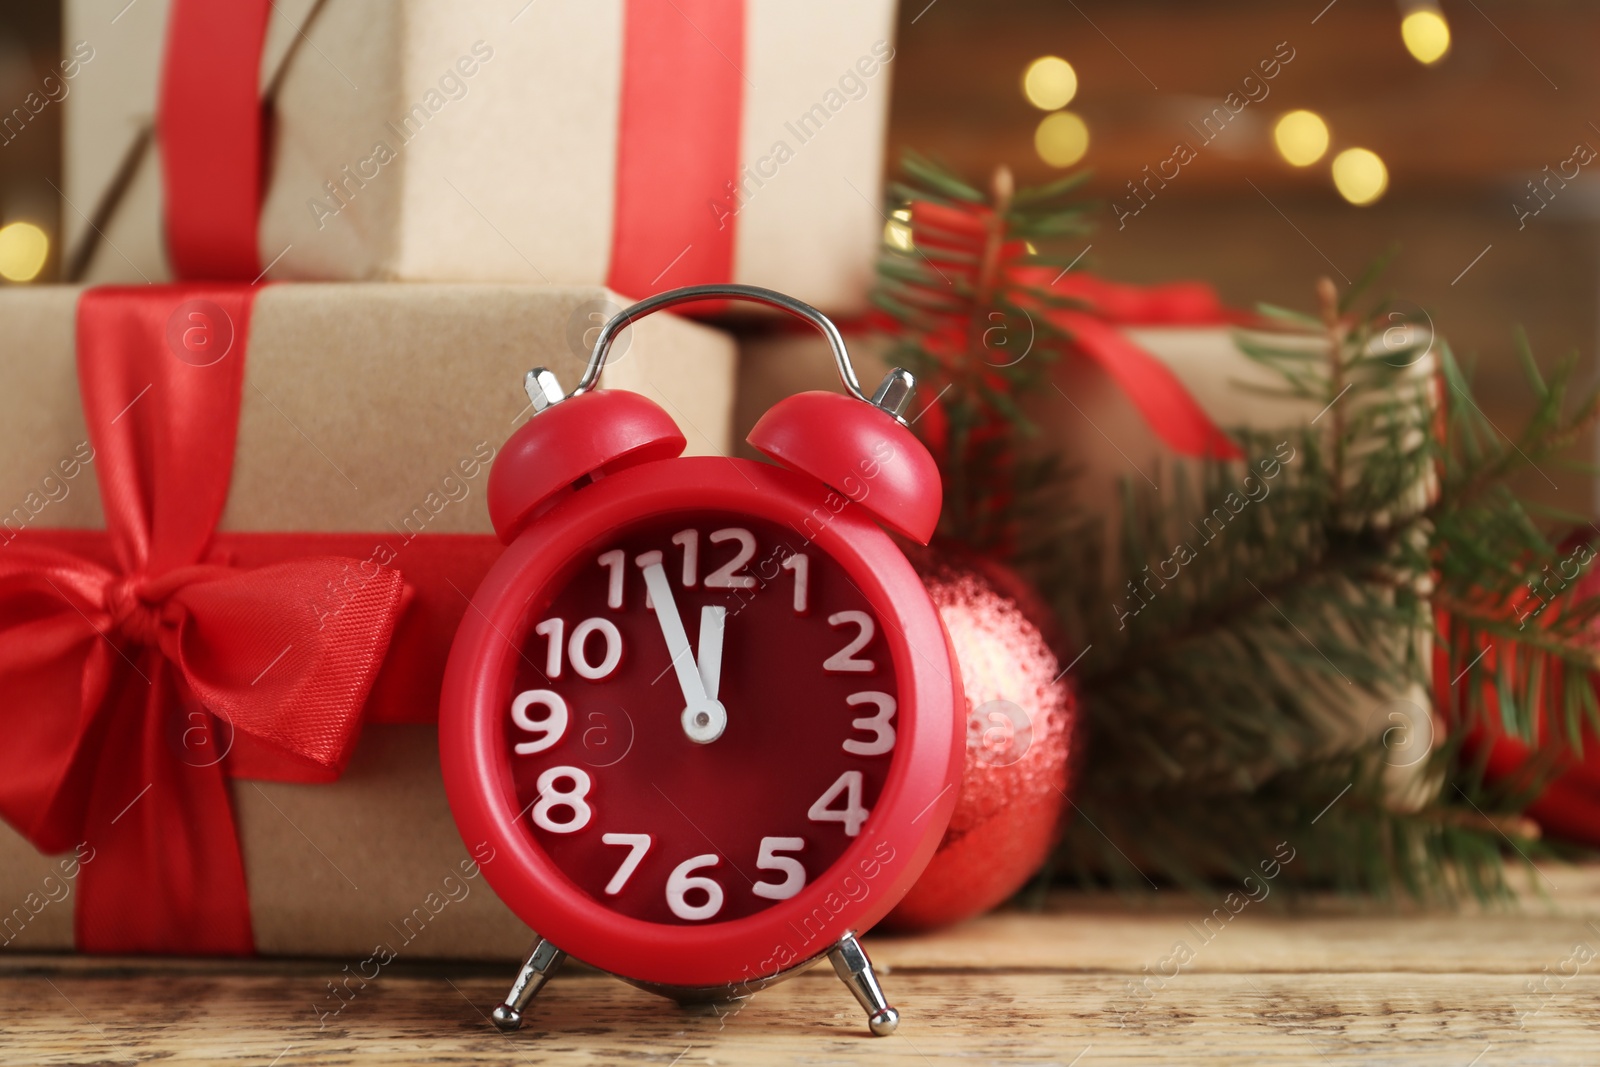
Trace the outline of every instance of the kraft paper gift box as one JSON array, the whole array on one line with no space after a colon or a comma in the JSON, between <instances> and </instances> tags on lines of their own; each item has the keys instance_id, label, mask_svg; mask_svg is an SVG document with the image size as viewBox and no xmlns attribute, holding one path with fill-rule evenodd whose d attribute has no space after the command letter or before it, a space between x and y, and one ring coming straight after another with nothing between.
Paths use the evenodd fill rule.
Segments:
<instances>
[{"instance_id":1,"label":"kraft paper gift box","mask_svg":"<svg viewBox=\"0 0 1600 1067\"><path fill-rule=\"evenodd\" d=\"M1083 514L1103 516L1108 556L1105 597L1108 608L1128 600L1127 590L1113 587L1119 539L1113 535L1122 514L1124 482L1148 490L1147 480L1159 483L1161 500L1175 504L1173 466L1184 461L1165 445L1114 380L1090 360L1070 353L1061 356L1051 372L1058 389L1020 399L1040 431L1037 447L1050 450L1074 471L1068 498ZM1321 414L1322 403L1265 395L1260 390L1283 389L1282 377L1249 357L1240 347L1241 333L1228 326L1128 326L1121 333L1165 365L1220 428L1283 432L1290 441ZM735 435L740 436L776 398L801 389L837 388L826 346L808 335L784 333L749 339L741 344ZM1430 717L1430 697L1421 683L1390 693L1360 693L1350 702L1329 709L1330 737L1351 741L1378 736L1399 724L1414 737L1435 737ZM1400 807L1420 803L1433 786L1422 779L1426 761L1398 760L1386 770L1391 801ZM1406 370L1404 393L1426 414L1438 406L1433 379L1436 367L1431 351ZM870 335L848 340L861 380L876 381L886 369L884 339ZM1398 512L1425 508L1435 486L1423 479L1395 501ZM1430 662L1432 636L1424 629L1409 652L1422 664ZM1396 660L1407 655L1406 633L1396 630L1391 651ZM1424 414L1417 419L1416 444L1430 419ZM919 412L932 396L914 398L910 410ZM1316 339L1293 342L1325 351ZM1408 717L1403 725L1389 717L1391 711Z\"/></svg>"},{"instance_id":2,"label":"kraft paper gift box","mask_svg":"<svg viewBox=\"0 0 1600 1067\"><path fill-rule=\"evenodd\" d=\"M477 535L486 562L498 554L485 503L489 459L529 412L521 378L532 365L548 365L569 389L578 380L587 352L580 344L593 308L620 299L601 289L483 285L273 285L260 291L252 311L232 483L218 531L360 533L400 546L394 566L406 574L408 533ZM336 782L310 785L230 778L257 950L263 954L331 956L357 965L384 944L400 956L520 958L530 933L498 900L473 865L481 859L459 838L446 804L438 763L435 725L366 723L347 771ZM0 367L0 554L27 529L96 530L104 526L95 455L89 449L75 366L76 287L0 289L0 327L14 356ZM692 453L727 453L735 353L728 337L702 325L660 314L637 322L601 385L634 390L656 399L680 423ZM14 951L73 949L79 855L41 855L11 827L0 822L0 945ZM434 643L446 647L453 628L424 618ZM458 618L473 590L445 591ZM404 611L427 611L420 594Z\"/></svg>"},{"instance_id":3,"label":"kraft paper gift box","mask_svg":"<svg viewBox=\"0 0 1600 1067\"><path fill-rule=\"evenodd\" d=\"M859 310L870 282L881 223L877 208L892 63L893 0L350 0L274 0L267 18L258 87L271 102L256 256L268 279L473 281L606 285L635 299L684 284L736 281L774 288L834 313ZM173 276L164 229L161 135L151 140L170 18L183 0L65 0L64 50L82 57L65 98L64 192L68 263L83 269L68 280L107 282L163 281ZM196 134L202 142L217 131L208 119Z\"/></svg>"}]
</instances>

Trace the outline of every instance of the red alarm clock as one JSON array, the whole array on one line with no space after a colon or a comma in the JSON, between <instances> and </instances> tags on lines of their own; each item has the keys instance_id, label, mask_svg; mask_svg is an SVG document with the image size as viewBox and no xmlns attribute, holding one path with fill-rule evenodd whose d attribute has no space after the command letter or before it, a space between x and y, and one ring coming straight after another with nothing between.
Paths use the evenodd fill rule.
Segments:
<instances>
[{"instance_id":1,"label":"red alarm clock","mask_svg":"<svg viewBox=\"0 0 1600 1067\"><path fill-rule=\"evenodd\" d=\"M937 612L916 573L884 528L926 544L936 524L942 490L935 462L902 420L914 381L894 369L871 398L862 393L838 329L814 308L769 290L725 284L672 290L623 309L602 328L582 380L566 395L548 370L531 370L525 383L535 412L495 459L487 487L491 519L507 549L478 588L452 646L442 696L439 746L448 798L463 839L495 848L483 871L497 894L541 936L493 1020L509 1030L566 954L679 1001L738 999L827 955L866 1010L873 1034L890 1034L898 1023L856 938L899 902L933 854L956 802L965 745L959 672ZM722 457L680 457L687 441L663 408L633 392L595 389L614 338L632 321L664 307L707 298L752 299L809 320L828 337L847 394L807 391L773 405L747 438L774 464Z\"/></svg>"}]
</instances>

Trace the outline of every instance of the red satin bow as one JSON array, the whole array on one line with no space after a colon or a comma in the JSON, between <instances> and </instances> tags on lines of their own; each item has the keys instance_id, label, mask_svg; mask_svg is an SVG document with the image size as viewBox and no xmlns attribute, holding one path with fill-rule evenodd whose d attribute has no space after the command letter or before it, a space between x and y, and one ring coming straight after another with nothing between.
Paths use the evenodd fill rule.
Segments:
<instances>
[{"instance_id":1,"label":"red satin bow","mask_svg":"<svg viewBox=\"0 0 1600 1067\"><path fill-rule=\"evenodd\" d=\"M353 591L344 585L337 614L316 606L355 561L325 557L236 570L209 547L229 487L253 290L242 285L95 289L82 295L78 315L78 374L106 523L104 558L29 543L26 536L0 546L0 724L0 814L43 852L62 852L84 842L94 851L78 877L77 944L85 952L252 953L248 897L225 774L317 782L337 776L351 753L363 706L390 639L405 595L399 573L383 568ZM203 314L231 319L232 350L204 367L168 347L168 321L185 301L208 300Z\"/></svg>"}]
</instances>

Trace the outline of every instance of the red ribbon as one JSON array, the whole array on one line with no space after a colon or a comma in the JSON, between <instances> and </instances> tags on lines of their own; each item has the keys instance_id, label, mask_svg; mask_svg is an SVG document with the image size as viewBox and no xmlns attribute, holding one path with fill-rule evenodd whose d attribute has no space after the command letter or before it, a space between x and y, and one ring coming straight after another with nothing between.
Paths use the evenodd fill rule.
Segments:
<instances>
[{"instance_id":1,"label":"red ribbon","mask_svg":"<svg viewBox=\"0 0 1600 1067\"><path fill-rule=\"evenodd\" d=\"M1453 625L1450 611L1441 607L1435 611L1437 630L1443 636L1433 644L1433 678L1438 710L1450 731L1460 732L1467 748L1482 761L1486 781L1520 786L1532 760L1548 758L1550 775L1537 796L1523 810L1546 834L1593 846L1600 845L1600 737L1585 725L1579 748L1552 727L1547 709L1563 705L1565 684L1586 685L1600 690L1600 675L1561 671L1553 659L1536 655L1531 662L1519 658L1498 639L1481 633L1473 644L1460 641L1461 628ZM1566 590L1567 576L1546 573L1531 575L1529 583L1498 608L1486 603L1474 607L1516 620L1535 633L1557 622L1563 605L1553 599ZM1525 740L1507 733L1502 716L1497 678L1504 670L1513 688L1525 686L1529 670L1540 672L1533 739ZM1600 595L1600 567L1576 576L1572 597L1579 602ZM1481 678L1482 714L1473 716L1467 677L1472 666L1474 678ZM1586 539L1576 534L1562 544L1569 560ZM1593 647L1600 648L1600 628L1588 635ZM1535 592L1534 581L1544 584L1544 592Z\"/></svg>"},{"instance_id":2,"label":"red ribbon","mask_svg":"<svg viewBox=\"0 0 1600 1067\"><path fill-rule=\"evenodd\" d=\"M318 617L341 613L355 591L371 579L381 561L403 574L406 598L385 659L365 703L364 724L432 724L437 721L438 701L448 651L474 591L504 548L493 534L420 534L409 540L391 531L366 533L220 531L212 538L210 552L242 571L313 557L338 557L339 571L302 606ZM0 561L18 548L29 547L57 551L114 568L116 563L110 535L104 530L28 528L13 534L0 529ZM276 761L263 767L253 756L249 737L236 734L224 765L232 777L274 779ZM332 780L331 772L315 780Z\"/></svg>"},{"instance_id":3,"label":"red ribbon","mask_svg":"<svg viewBox=\"0 0 1600 1067\"><path fill-rule=\"evenodd\" d=\"M1072 339L1075 351L1097 364L1118 384L1157 436L1178 454L1203 458L1240 459L1243 452L1215 423L1166 364L1132 342L1119 327L1146 324L1219 324L1234 321L1210 288L1195 282L1144 288L1108 282L1090 275L1028 265L1025 243L1015 240L995 247L991 242L998 221L991 210L919 201L910 206L914 244L936 267L947 283L976 294L1003 289L1029 314L1045 320ZM964 358L971 347L970 324L957 314L931 307L923 310L935 319L944 317L942 342L955 358Z\"/></svg>"},{"instance_id":4,"label":"red ribbon","mask_svg":"<svg viewBox=\"0 0 1600 1067\"><path fill-rule=\"evenodd\" d=\"M343 593L336 613L313 608L358 560L316 556L246 570L217 549L213 536L229 487L253 290L239 285L92 289L79 301L77 373L106 521L105 555L85 555L20 539L0 547L0 714L7 742L0 750L0 814L39 849L54 854L87 841L96 857L81 868L76 941L83 951L245 954L253 951L248 898L221 756L232 747L252 774L289 781L321 781L337 775L350 755L364 705L402 607L403 588L398 572L384 567ZM206 365L168 346L169 320L195 299L232 321L233 348Z\"/></svg>"},{"instance_id":5,"label":"red ribbon","mask_svg":"<svg viewBox=\"0 0 1600 1067\"><path fill-rule=\"evenodd\" d=\"M1018 283L1049 288L1084 305L1082 310L1053 306L1040 308L1043 317L1073 338L1076 351L1099 366L1119 386L1158 437L1179 455L1222 460L1242 460L1243 452L1208 415L1170 368L1131 340L1122 327L1140 325L1213 325L1233 321L1210 286L1183 281L1149 288L1109 282L1083 272L1056 277L1049 268L1019 267L1013 273Z\"/></svg>"},{"instance_id":6,"label":"red ribbon","mask_svg":"<svg viewBox=\"0 0 1600 1067\"><path fill-rule=\"evenodd\" d=\"M183 279L254 281L260 273L258 230L265 156L263 110L259 95L260 64L272 0L172 0L158 114L168 253L175 277Z\"/></svg>"},{"instance_id":7,"label":"red ribbon","mask_svg":"<svg viewBox=\"0 0 1600 1067\"><path fill-rule=\"evenodd\" d=\"M745 11L743 0L627 0L615 182L614 238L607 286L636 299L679 286L725 282L732 278L736 211L742 198L737 187L742 123Z\"/></svg>"},{"instance_id":8,"label":"red ribbon","mask_svg":"<svg viewBox=\"0 0 1600 1067\"><path fill-rule=\"evenodd\" d=\"M745 5L743 0L627 0L614 195L613 243L607 285L638 299L676 286L727 281L732 279L745 79ZM264 109L259 96L260 64L271 0L172 0L158 115L169 260L178 279L253 281L261 272L258 231L266 162Z\"/></svg>"}]
</instances>

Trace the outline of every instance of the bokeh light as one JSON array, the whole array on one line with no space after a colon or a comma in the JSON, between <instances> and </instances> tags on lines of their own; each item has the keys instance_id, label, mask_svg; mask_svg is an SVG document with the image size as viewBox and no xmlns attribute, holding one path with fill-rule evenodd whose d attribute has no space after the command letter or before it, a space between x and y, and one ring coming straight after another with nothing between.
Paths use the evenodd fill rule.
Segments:
<instances>
[{"instance_id":1,"label":"bokeh light","mask_svg":"<svg viewBox=\"0 0 1600 1067\"><path fill-rule=\"evenodd\" d=\"M1366 148L1351 148L1338 153L1332 164L1332 176L1339 194L1352 204L1363 205L1373 203L1382 196L1388 185L1387 168L1379 156Z\"/></svg>"},{"instance_id":2,"label":"bokeh light","mask_svg":"<svg viewBox=\"0 0 1600 1067\"><path fill-rule=\"evenodd\" d=\"M1309 166L1321 159L1328 149L1330 139L1328 127L1322 118L1314 112L1307 110L1293 110L1282 115L1275 125L1273 133L1275 143L1279 152L1286 161L1297 167Z\"/></svg>"},{"instance_id":3,"label":"bokeh light","mask_svg":"<svg viewBox=\"0 0 1600 1067\"><path fill-rule=\"evenodd\" d=\"M884 239L888 245L898 251L907 252L913 251L914 247L911 224L911 211L905 207L894 210L885 224Z\"/></svg>"},{"instance_id":4,"label":"bokeh light","mask_svg":"<svg viewBox=\"0 0 1600 1067\"><path fill-rule=\"evenodd\" d=\"M1054 56L1044 56L1033 61L1026 69L1023 80L1023 91L1030 103L1043 110L1053 111L1066 106L1074 98L1078 84L1077 76L1072 66L1064 59Z\"/></svg>"},{"instance_id":5,"label":"bokeh light","mask_svg":"<svg viewBox=\"0 0 1600 1067\"><path fill-rule=\"evenodd\" d=\"M0 277L13 282L28 282L33 280L43 268L49 254L49 239L45 232L34 223L18 221L0 228Z\"/></svg>"},{"instance_id":6,"label":"bokeh light","mask_svg":"<svg viewBox=\"0 0 1600 1067\"><path fill-rule=\"evenodd\" d=\"M1045 117L1037 127L1034 138L1036 150L1043 161L1054 167L1062 168L1072 166L1083 158L1089 148L1089 133L1087 125L1081 117L1070 111L1057 111Z\"/></svg>"},{"instance_id":7,"label":"bokeh light","mask_svg":"<svg viewBox=\"0 0 1600 1067\"><path fill-rule=\"evenodd\" d=\"M1441 11L1431 7L1424 7L1410 12L1402 19L1401 34L1405 47L1414 58L1426 65L1435 63L1448 52L1451 40L1449 27Z\"/></svg>"}]
</instances>

